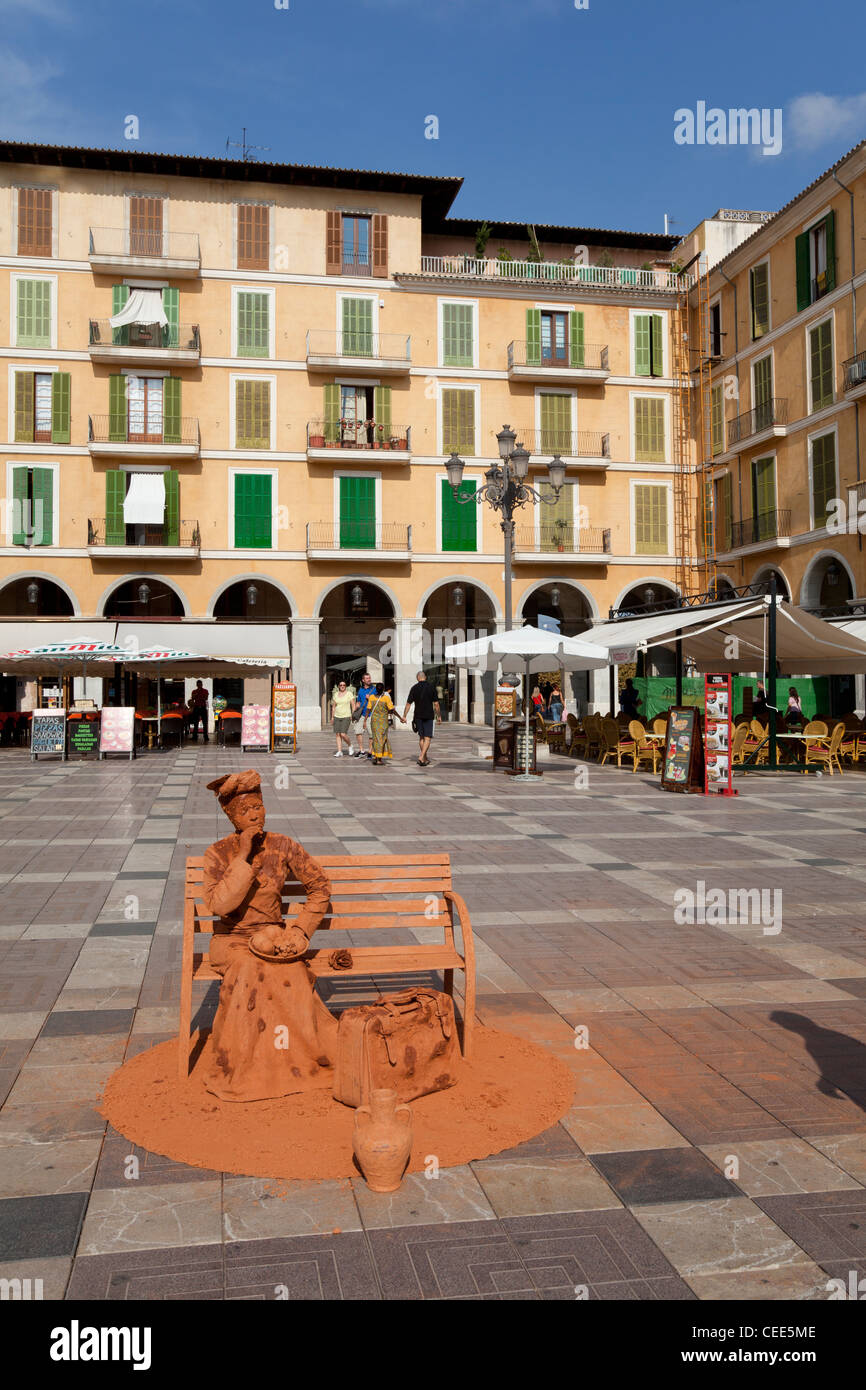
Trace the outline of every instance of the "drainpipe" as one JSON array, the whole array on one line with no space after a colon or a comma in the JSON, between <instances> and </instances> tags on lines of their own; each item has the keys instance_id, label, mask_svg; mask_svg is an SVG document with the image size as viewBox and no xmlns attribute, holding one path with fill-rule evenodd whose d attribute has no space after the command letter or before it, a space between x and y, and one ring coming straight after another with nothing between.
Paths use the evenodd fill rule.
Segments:
<instances>
[{"instance_id":1,"label":"drainpipe","mask_svg":"<svg viewBox=\"0 0 866 1390\"><path fill-rule=\"evenodd\" d=\"M853 354L856 358L858 352L856 292L855 277L855 251L856 247L855 232L854 198L853 191L840 180L834 169L833 177L837 184L848 194L850 202L851 281ZM861 476L860 451L859 402L855 400L855 434L856 480L859 484ZM858 525L857 532L858 550L862 550L862 538Z\"/></svg>"}]
</instances>

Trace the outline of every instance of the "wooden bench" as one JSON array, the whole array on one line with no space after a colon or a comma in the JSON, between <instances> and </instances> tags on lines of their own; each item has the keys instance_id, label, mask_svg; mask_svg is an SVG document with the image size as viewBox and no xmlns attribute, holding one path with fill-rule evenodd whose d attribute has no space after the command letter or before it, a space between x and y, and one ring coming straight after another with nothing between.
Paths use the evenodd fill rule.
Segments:
<instances>
[{"instance_id":1,"label":"wooden bench","mask_svg":"<svg viewBox=\"0 0 866 1390\"><path fill-rule=\"evenodd\" d=\"M464 971L463 1056L471 1056L475 1001L475 969L473 937L468 911L461 896L452 891L450 857L447 852L412 855L323 856L316 857L333 886L329 908L318 930L356 931L374 929L442 928L442 942L364 946L348 945L353 961L350 969L336 969L327 961L333 946L311 947L304 956L316 978L398 975L408 972L443 970L445 992L452 996L454 970ZM181 1080L189 1075L193 980L217 980L221 978L210 966L206 951L196 949L195 933L212 933L215 919L202 900L204 857L188 856L186 863L178 1069ZM289 925L304 903L305 891L295 879L286 881L282 909ZM454 926L460 927L462 954L457 949Z\"/></svg>"}]
</instances>

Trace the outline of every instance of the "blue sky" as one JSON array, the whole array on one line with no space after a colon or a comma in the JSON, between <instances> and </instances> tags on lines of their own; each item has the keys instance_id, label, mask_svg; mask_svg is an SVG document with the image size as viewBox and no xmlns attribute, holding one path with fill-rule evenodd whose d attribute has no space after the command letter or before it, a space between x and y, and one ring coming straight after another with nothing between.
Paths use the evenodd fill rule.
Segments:
<instances>
[{"instance_id":1,"label":"blue sky","mask_svg":"<svg viewBox=\"0 0 866 1390\"><path fill-rule=\"evenodd\" d=\"M221 156L246 124L250 142L271 147L260 159L465 176L454 215L661 231L666 211L681 234L721 205L776 210L866 133L866 79L862 65L863 10L851 0L816 7L812 0L699 0L691 6L666 0L591 0L583 11L562 0L288 0L289 9L277 9L273 0L0 0L0 138L112 147L124 146L124 117L134 113L141 123L137 149ZM707 102L707 106L783 109L783 148L776 157L745 146L680 146L674 142L674 111ZM438 116L439 140L425 139L425 116Z\"/></svg>"}]
</instances>

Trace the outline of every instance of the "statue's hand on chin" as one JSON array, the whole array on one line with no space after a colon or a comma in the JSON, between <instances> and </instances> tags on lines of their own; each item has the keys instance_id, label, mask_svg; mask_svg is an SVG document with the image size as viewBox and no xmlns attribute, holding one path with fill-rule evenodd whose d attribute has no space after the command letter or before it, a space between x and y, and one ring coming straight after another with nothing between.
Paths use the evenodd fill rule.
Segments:
<instances>
[{"instance_id":1,"label":"statue's hand on chin","mask_svg":"<svg viewBox=\"0 0 866 1390\"><path fill-rule=\"evenodd\" d=\"M275 924L271 924L255 932L250 939L250 947L261 956L271 956L275 959L284 960L298 959L308 948L308 939L298 927L283 927Z\"/></svg>"}]
</instances>

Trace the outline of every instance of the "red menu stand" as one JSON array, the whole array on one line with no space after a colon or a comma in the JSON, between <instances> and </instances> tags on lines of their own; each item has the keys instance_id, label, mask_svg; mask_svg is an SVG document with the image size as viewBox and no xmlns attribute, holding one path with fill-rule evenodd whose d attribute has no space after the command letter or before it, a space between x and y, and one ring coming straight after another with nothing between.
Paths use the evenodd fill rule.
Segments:
<instances>
[{"instance_id":1,"label":"red menu stand","mask_svg":"<svg viewBox=\"0 0 866 1390\"><path fill-rule=\"evenodd\" d=\"M732 719L732 677L727 674L710 674L705 676L705 757L704 788L705 794L733 796L739 794L732 784L733 771L732 762L733 724Z\"/></svg>"}]
</instances>

